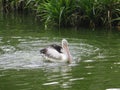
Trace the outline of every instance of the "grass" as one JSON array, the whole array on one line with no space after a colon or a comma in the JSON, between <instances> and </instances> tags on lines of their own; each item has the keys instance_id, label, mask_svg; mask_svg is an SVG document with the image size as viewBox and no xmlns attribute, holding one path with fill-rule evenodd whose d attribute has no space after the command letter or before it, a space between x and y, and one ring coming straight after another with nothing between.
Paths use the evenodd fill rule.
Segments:
<instances>
[{"instance_id":1,"label":"grass","mask_svg":"<svg viewBox=\"0 0 120 90\"><path fill-rule=\"evenodd\" d=\"M37 11L41 17L45 22L45 26L46 25L51 22L55 25L58 25L59 27L64 26L70 25L70 18L75 9L75 1L73 0L44 0L44 2L39 5L37 9Z\"/></svg>"},{"instance_id":2,"label":"grass","mask_svg":"<svg viewBox=\"0 0 120 90\"><path fill-rule=\"evenodd\" d=\"M44 22L45 27L48 28L46 27L53 25L51 26L56 26L60 28L61 27L92 27L92 28L104 26L111 27L117 25L120 21L120 1L118 0L10 0L2 0L7 2L0 2L3 4L0 4L2 7L3 5L3 11L8 12L12 10L13 11L23 11L27 9L25 8L35 11L37 16L40 17L39 19Z\"/></svg>"}]
</instances>

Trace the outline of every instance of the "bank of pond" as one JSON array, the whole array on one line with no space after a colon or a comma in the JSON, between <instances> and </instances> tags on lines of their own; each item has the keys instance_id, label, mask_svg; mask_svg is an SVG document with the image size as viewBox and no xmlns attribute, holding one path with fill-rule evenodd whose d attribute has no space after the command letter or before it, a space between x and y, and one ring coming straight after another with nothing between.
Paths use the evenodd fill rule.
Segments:
<instances>
[{"instance_id":1,"label":"bank of pond","mask_svg":"<svg viewBox=\"0 0 120 90\"><path fill-rule=\"evenodd\" d=\"M114 27L120 28L120 1L118 0L3 0L1 1L0 2L1 12L6 13L12 13L10 12L19 13L23 13L34 14L34 17L38 20L45 23L44 24L45 28L47 28L52 25L53 26L57 26L58 28L65 27L89 27L93 28L98 27L108 27L110 28L116 26Z\"/></svg>"}]
</instances>

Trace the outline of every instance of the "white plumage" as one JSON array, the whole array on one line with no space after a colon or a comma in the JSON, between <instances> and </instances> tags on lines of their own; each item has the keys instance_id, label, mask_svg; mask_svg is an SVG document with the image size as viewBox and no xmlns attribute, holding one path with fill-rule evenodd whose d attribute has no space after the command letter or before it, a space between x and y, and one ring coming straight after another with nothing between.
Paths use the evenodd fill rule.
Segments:
<instances>
[{"instance_id":1,"label":"white plumage","mask_svg":"<svg viewBox=\"0 0 120 90\"><path fill-rule=\"evenodd\" d=\"M67 62L71 63L72 59L72 57L69 50L68 43L66 39L63 39L62 42L62 46L61 46L54 44L51 45L39 51L44 55L44 57L48 60L54 62Z\"/></svg>"}]
</instances>

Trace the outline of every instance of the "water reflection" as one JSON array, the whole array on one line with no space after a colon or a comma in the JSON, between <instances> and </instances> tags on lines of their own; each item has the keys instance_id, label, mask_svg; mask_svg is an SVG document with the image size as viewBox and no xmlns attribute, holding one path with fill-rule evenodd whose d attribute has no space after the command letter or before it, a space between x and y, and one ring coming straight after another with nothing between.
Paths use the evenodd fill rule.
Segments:
<instances>
[{"instance_id":1,"label":"water reflection","mask_svg":"<svg viewBox=\"0 0 120 90\"><path fill-rule=\"evenodd\" d=\"M68 65L60 64L56 65L55 65L52 67L45 68L44 73L45 71L45 76L47 77L47 81L42 85L54 85L52 84L57 85L61 86L59 87L67 88L71 86L71 82L69 82L69 79L73 78L72 77L72 73L71 72L72 68Z\"/></svg>"},{"instance_id":2,"label":"water reflection","mask_svg":"<svg viewBox=\"0 0 120 90\"><path fill-rule=\"evenodd\" d=\"M81 78L77 77L75 77L77 78L73 77L72 69L74 65L75 67L75 65L59 64L55 64L57 65L53 65L53 67L49 67L44 69L45 75L47 78L46 82L41 85L46 86L54 86L52 85L57 86L63 88L71 88L72 86L73 83L74 85L74 81L84 80L84 77L79 77Z\"/></svg>"}]
</instances>

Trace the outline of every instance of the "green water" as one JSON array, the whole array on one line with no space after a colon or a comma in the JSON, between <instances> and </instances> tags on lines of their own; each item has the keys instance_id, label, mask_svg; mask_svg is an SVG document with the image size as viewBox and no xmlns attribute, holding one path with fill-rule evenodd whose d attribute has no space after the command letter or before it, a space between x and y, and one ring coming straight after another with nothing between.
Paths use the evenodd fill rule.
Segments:
<instances>
[{"instance_id":1,"label":"green water","mask_svg":"<svg viewBox=\"0 0 120 90\"><path fill-rule=\"evenodd\" d=\"M1 13L0 18L0 90L120 90L120 32L115 30L98 29L94 30L90 29L81 29L77 30L73 29L60 29L62 30L52 29L45 30L40 26L44 23L40 23L36 22L32 16L18 15L2 15ZM70 50L74 60L73 60L72 64L60 63L55 63L45 62L41 55L40 56L39 50L52 43L60 44L62 38L66 38L69 42Z\"/></svg>"}]
</instances>

